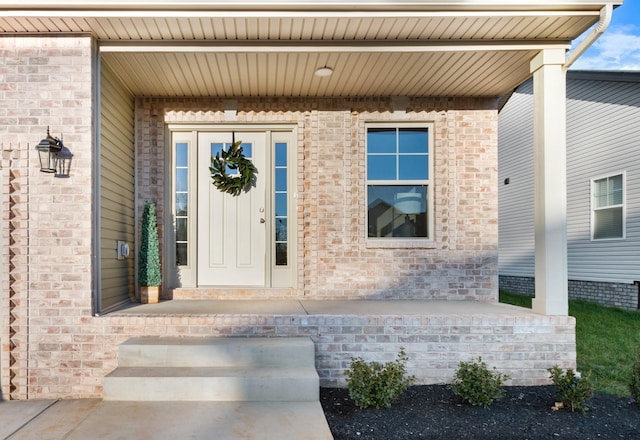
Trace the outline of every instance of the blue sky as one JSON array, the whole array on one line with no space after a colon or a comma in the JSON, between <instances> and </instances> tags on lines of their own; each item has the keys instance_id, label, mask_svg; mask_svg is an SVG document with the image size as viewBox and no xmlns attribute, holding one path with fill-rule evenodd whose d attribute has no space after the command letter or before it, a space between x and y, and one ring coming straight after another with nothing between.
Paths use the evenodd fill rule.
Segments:
<instances>
[{"instance_id":1,"label":"blue sky","mask_svg":"<svg viewBox=\"0 0 640 440\"><path fill-rule=\"evenodd\" d=\"M575 62L571 69L576 70L640 70L640 0L624 0L623 6L614 9L611 24L604 34ZM579 42L584 36L573 43Z\"/></svg>"}]
</instances>

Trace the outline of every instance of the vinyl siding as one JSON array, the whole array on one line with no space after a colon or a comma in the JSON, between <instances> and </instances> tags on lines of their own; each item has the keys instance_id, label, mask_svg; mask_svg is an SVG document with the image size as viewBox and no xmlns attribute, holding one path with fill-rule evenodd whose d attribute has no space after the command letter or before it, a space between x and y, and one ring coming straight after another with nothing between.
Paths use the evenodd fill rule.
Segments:
<instances>
[{"instance_id":1,"label":"vinyl siding","mask_svg":"<svg viewBox=\"0 0 640 440\"><path fill-rule=\"evenodd\" d=\"M498 143L499 207L499 275L522 276L534 276L534 177L532 91L532 81L527 81L510 98L502 110L499 117ZM507 177L510 181L508 185L503 184Z\"/></svg>"},{"instance_id":2,"label":"vinyl siding","mask_svg":"<svg viewBox=\"0 0 640 440\"><path fill-rule=\"evenodd\" d=\"M131 95L108 67L103 65L101 81L101 121L100 144L100 229L101 292L101 309L104 310L128 300L135 291L134 280L134 152L134 101ZM117 240L126 241L130 248L130 257L122 260L116 260Z\"/></svg>"},{"instance_id":3,"label":"vinyl siding","mask_svg":"<svg viewBox=\"0 0 640 440\"><path fill-rule=\"evenodd\" d=\"M610 81L579 79L568 81L567 93L568 103L567 121L568 203L568 255L570 279L629 283L640 279L640 162L637 155L640 150L640 82ZM590 191L591 179L625 172L626 178L626 239L591 241L591 208Z\"/></svg>"},{"instance_id":4,"label":"vinyl siding","mask_svg":"<svg viewBox=\"0 0 640 440\"><path fill-rule=\"evenodd\" d=\"M578 280L629 283L640 279L640 163L638 156L640 145L640 83L620 81L619 75L616 80L588 79L588 75L573 75L569 71L567 85L567 206L568 270L569 279ZM500 114L499 131L499 207L500 211L499 268L500 275L517 276L534 276L533 176L533 102L531 80L517 89ZM591 179L623 172L626 174L626 239L591 241L591 211L590 188ZM512 183L506 186L501 183L505 177L510 177ZM522 179L523 185L514 184Z\"/></svg>"}]
</instances>

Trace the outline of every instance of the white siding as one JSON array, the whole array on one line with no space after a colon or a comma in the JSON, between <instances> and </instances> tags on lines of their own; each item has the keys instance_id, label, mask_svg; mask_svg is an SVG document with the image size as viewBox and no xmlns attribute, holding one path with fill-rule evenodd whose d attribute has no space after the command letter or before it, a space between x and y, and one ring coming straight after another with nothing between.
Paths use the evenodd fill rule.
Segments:
<instances>
[{"instance_id":1,"label":"white siding","mask_svg":"<svg viewBox=\"0 0 640 440\"><path fill-rule=\"evenodd\" d=\"M130 299L130 294L135 294L134 278L134 163L134 99L109 68L103 64L101 80L100 173L100 228L101 294L101 311ZM129 244L131 253L129 258L122 260L116 260L116 248L118 240L125 241Z\"/></svg>"},{"instance_id":2,"label":"white siding","mask_svg":"<svg viewBox=\"0 0 640 440\"><path fill-rule=\"evenodd\" d=\"M534 167L533 144L533 107L532 82L528 81L516 90L500 113L498 137L499 177L499 274L514 276L534 276ZM503 182L508 178L509 184Z\"/></svg>"},{"instance_id":3,"label":"white siding","mask_svg":"<svg viewBox=\"0 0 640 440\"><path fill-rule=\"evenodd\" d=\"M630 283L640 279L640 137L640 76L636 75L629 83L618 75L614 75L608 80L600 74L569 72L567 86L567 177L568 271L569 279L578 280ZM499 275L518 276L534 276L533 183L533 101L531 80L518 88L500 113L499 126L499 209L500 233L499 250ZM592 178L626 172L626 239L591 241L590 183ZM512 183L506 186L502 183L507 176Z\"/></svg>"}]
</instances>

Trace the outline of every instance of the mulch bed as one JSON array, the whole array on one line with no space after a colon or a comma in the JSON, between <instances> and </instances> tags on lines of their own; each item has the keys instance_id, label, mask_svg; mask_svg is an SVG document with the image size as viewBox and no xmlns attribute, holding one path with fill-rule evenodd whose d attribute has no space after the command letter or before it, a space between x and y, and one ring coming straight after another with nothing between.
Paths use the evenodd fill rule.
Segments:
<instances>
[{"instance_id":1,"label":"mulch bed","mask_svg":"<svg viewBox=\"0 0 640 440\"><path fill-rule=\"evenodd\" d=\"M505 387L506 395L487 408L474 407L462 402L447 385L411 386L389 409L358 409L349 397L347 389L321 388L321 404L335 440L354 439L388 440L413 439L569 439L640 439L640 406L629 404L627 399L596 393L588 404L589 410L585 413L572 413L566 410L552 411L556 398L555 386L518 387Z\"/></svg>"}]
</instances>

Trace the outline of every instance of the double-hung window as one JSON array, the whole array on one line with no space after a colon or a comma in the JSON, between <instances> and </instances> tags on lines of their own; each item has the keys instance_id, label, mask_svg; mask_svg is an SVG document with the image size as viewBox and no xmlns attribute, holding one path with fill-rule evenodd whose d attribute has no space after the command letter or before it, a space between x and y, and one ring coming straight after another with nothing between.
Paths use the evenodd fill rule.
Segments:
<instances>
[{"instance_id":1,"label":"double-hung window","mask_svg":"<svg viewBox=\"0 0 640 440\"><path fill-rule=\"evenodd\" d=\"M367 223L369 240L387 241L391 239L410 239L416 241L433 240L432 221L433 217L431 184L432 152L431 124L409 125L394 125L370 124L366 129Z\"/></svg>"},{"instance_id":2,"label":"double-hung window","mask_svg":"<svg viewBox=\"0 0 640 440\"><path fill-rule=\"evenodd\" d=\"M617 174L591 180L592 204L592 239L596 240L603 239L619 239L625 237L624 175L624 173Z\"/></svg>"}]
</instances>

